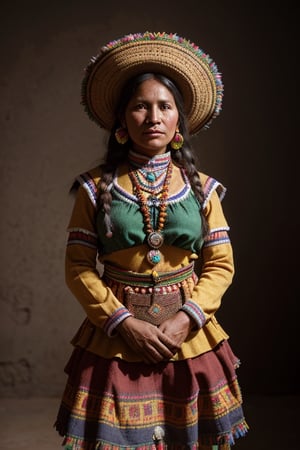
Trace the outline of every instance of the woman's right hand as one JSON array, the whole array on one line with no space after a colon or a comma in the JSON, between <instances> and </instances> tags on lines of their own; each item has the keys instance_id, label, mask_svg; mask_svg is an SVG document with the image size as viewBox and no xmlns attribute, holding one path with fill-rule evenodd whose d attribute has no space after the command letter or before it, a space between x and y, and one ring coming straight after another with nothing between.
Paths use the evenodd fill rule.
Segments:
<instances>
[{"instance_id":1,"label":"woman's right hand","mask_svg":"<svg viewBox=\"0 0 300 450\"><path fill-rule=\"evenodd\" d=\"M168 360L179 350L173 345L172 340L153 324L135 318L131 316L122 321L117 327L117 330L130 347L133 350L142 357L143 361L150 364L160 362L164 360Z\"/></svg>"}]
</instances>

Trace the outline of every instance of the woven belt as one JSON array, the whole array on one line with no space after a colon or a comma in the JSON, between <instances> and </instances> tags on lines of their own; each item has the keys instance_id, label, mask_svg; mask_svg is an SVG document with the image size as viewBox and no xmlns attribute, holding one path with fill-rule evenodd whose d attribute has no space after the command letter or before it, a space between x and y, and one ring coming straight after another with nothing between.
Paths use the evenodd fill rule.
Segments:
<instances>
[{"instance_id":1,"label":"woven belt","mask_svg":"<svg viewBox=\"0 0 300 450\"><path fill-rule=\"evenodd\" d=\"M159 272L153 271L149 274L141 274L136 272L128 271L123 270L115 266L110 265L106 264L104 268L104 272L103 277L120 283L127 284L132 286L149 287L156 286L156 287L172 285L173 284L179 283L192 276L194 271L194 261L192 263L174 271L170 272Z\"/></svg>"}]
</instances>

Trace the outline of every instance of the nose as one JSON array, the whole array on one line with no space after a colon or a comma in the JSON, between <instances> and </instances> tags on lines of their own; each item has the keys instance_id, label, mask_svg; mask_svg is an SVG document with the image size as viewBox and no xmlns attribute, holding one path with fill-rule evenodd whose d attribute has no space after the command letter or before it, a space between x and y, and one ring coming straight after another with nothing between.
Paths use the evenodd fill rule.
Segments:
<instances>
[{"instance_id":1,"label":"nose","mask_svg":"<svg viewBox=\"0 0 300 450\"><path fill-rule=\"evenodd\" d=\"M146 122L146 123L155 124L160 123L161 119L160 114L160 109L154 106L150 108L149 108L147 113Z\"/></svg>"}]
</instances>

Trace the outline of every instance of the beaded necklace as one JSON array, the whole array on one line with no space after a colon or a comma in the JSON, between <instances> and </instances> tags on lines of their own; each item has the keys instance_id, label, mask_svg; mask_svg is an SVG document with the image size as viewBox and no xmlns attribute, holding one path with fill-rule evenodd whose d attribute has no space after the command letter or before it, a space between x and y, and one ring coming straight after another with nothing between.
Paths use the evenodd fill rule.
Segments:
<instances>
[{"instance_id":1,"label":"beaded necklace","mask_svg":"<svg viewBox=\"0 0 300 450\"><path fill-rule=\"evenodd\" d=\"M162 245L164 240L162 232L164 227L167 214L166 211L167 206L168 190L172 173L172 163L170 162L167 168L167 173L164 182L161 194L158 196L151 194L146 198L142 190L143 189L140 184L137 170L130 171L129 175L132 182L134 191L138 199L145 226L145 230L147 235L147 242L150 248L147 254L147 258L150 263L154 265L160 262L161 256L159 249ZM150 209L155 207L159 209L156 230L152 224Z\"/></svg>"},{"instance_id":2,"label":"beaded necklace","mask_svg":"<svg viewBox=\"0 0 300 450\"><path fill-rule=\"evenodd\" d=\"M132 167L136 170L136 174L138 178L139 185L141 186L143 191L156 195L162 191L166 174L167 169L169 165L171 157L170 156L170 152L161 155L157 155L150 159L144 156L134 152L130 150L129 157L129 162Z\"/></svg>"},{"instance_id":3,"label":"beaded necklace","mask_svg":"<svg viewBox=\"0 0 300 450\"><path fill-rule=\"evenodd\" d=\"M166 176L166 169L164 169L160 174L158 171L152 172L154 171L146 171L142 169L137 169L136 172L137 178L138 176L138 181L144 191L155 195L159 193L163 188L164 181Z\"/></svg>"}]
</instances>

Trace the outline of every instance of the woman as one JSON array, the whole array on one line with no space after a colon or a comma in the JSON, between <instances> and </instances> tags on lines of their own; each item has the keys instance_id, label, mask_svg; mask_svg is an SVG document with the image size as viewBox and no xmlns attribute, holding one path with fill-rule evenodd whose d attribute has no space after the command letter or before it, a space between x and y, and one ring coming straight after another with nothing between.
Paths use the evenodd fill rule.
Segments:
<instances>
[{"instance_id":1,"label":"woman","mask_svg":"<svg viewBox=\"0 0 300 450\"><path fill-rule=\"evenodd\" d=\"M220 75L212 59L196 46L185 39L173 34L147 32L143 34L128 35L106 45L88 66L82 87L82 101L91 119L110 132L105 163L77 177L77 194L68 230L69 235L66 253L66 283L84 309L87 317L73 339L74 350L65 369L68 377L56 423L66 449L151 449L165 446L170 449L198 448L226 450L240 437L246 434L248 427L243 414L241 393L236 374L239 362L230 348L227 334L216 320L215 314L220 306L222 297L232 281L234 265L227 223L220 204L226 190L219 182L197 170L189 137L208 127L221 110L223 87ZM98 271L97 261L102 262L103 274Z\"/></svg>"}]
</instances>

